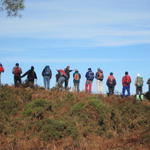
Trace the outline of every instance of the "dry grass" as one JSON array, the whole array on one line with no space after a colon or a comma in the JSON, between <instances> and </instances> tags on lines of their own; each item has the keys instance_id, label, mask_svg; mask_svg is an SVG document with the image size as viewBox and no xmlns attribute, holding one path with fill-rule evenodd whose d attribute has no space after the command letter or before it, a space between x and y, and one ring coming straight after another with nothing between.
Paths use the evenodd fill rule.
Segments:
<instances>
[{"instance_id":1,"label":"dry grass","mask_svg":"<svg viewBox=\"0 0 150 150\"><path fill-rule=\"evenodd\" d=\"M34 89L26 88L4 87L0 89L0 150L150 150L150 126L149 128L150 121L150 103L147 99L141 102L136 102L134 97L131 97L123 99L119 96L104 97L104 96L89 94L83 92L79 93L74 93L55 90L49 91L39 88Z\"/></svg>"}]
</instances>

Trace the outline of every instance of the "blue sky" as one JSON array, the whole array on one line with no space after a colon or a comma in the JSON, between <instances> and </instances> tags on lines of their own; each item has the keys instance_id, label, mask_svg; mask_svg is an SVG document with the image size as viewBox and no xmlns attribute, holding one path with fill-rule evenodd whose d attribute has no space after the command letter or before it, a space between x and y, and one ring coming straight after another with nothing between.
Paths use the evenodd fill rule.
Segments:
<instances>
[{"instance_id":1,"label":"blue sky","mask_svg":"<svg viewBox=\"0 0 150 150\"><path fill-rule=\"evenodd\" d=\"M64 68L68 65L70 65L72 69L78 69L81 73L82 77L81 86L81 90L84 90L85 75L88 67L92 68L95 73L98 67L103 69L105 77L104 84L110 71L114 72L117 82L116 90L121 93L121 79L125 71L129 71L133 81L131 87L132 93L135 92L134 82L137 73L140 73L144 78L145 83L144 88L145 92L147 89L146 81L150 76L150 72L149 68L150 64L150 8L149 10L150 0L91 0L48 0L26 0L25 4L26 6L25 10L21 12L22 16L21 18L9 18L1 13L0 18L0 61L4 66L6 70L2 78L3 83L13 84L12 69L16 62L19 62L24 72L28 70L32 64L34 66L38 76L38 84L43 86L43 80L41 74L42 69L46 65L50 65L53 72L53 77L51 82L51 86L55 86L55 79L56 69ZM95 80L93 84L94 92L96 87ZM70 82L70 86L73 85L71 76Z\"/></svg>"}]
</instances>

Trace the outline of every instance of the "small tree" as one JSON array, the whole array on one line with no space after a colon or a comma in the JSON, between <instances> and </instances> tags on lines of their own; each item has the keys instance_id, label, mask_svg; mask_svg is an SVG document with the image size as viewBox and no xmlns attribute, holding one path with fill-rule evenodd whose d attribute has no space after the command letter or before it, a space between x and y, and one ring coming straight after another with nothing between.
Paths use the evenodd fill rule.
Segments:
<instances>
[{"instance_id":1,"label":"small tree","mask_svg":"<svg viewBox=\"0 0 150 150\"><path fill-rule=\"evenodd\" d=\"M24 9L24 0L0 0L0 9L1 11L5 11L6 12L8 16L19 16L18 11L19 13L19 11Z\"/></svg>"}]
</instances>

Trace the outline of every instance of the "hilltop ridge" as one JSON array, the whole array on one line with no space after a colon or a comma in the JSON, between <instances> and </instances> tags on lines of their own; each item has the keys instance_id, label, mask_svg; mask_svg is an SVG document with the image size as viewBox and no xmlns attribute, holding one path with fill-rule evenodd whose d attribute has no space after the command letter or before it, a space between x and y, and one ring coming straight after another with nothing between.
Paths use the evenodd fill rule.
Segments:
<instances>
[{"instance_id":1,"label":"hilltop ridge","mask_svg":"<svg viewBox=\"0 0 150 150\"><path fill-rule=\"evenodd\" d=\"M114 150L148 150L150 147L150 108L150 103L147 99L141 102L136 102L134 97L125 98L123 99L119 96L114 96L106 97L95 94L88 94L83 92L77 93L63 91L59 91L55 89L48 91L41 88L37 88L33 89L29 88L16 88L9 86L5 86L0 89L0 150L11 150L9 149L18 150Z\"/></svg>"}]
</instances>

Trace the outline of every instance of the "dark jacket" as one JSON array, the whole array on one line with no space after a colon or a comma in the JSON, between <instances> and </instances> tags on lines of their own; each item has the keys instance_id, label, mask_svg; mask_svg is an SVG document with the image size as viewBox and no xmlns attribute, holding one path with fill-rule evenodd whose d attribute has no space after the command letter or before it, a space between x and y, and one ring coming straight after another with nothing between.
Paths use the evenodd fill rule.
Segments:
<instances>
[{"instance_id":1,"label":"dark jacket","mask_svg":"<svg viewBox=\"0 0 150 150\"><path fill-rule=\"evenodd\" d=\"M27 75L27 77L28 81L32 81L33 83L34 79L37 79L37 75L36 75L35 71L30 69L31 70L29 70L20 77L23 77Z\"/></svg>"},{"instance_id":2,"label":"dark jacket","mask_svg":"<svg viewBox=\"0 0 150 150\"><path fill-rule=\"evenodd\" d=\"M77 71L75 71L73 75L73 82L75 83L79 83L81 78L81 74ZM76 80L75 77L76 74L80 75L79 76L79 80Z\"/></svg>"},{"instance_id":3,"label":"dark jacket","mask_svg":"<svg viewBox=\"0 0 150 150\"><path fill-rule=\"evenodd\" d=\"M92 71L88 71L85 76L87 80L92 81L93 81L94 77L94 73Z\"/></svg>"},{"instance_id":4,"label":"dark jacket","mask_svg":"<svg viewBox=\"0 0 150 150\"><path fill-rule=\"evenodd\" d=\"M50 80L52 76L52 72L49 66L47 66L43 69L42 74L42 76L45 77L45 76L50 78Z\"/></svg>"},{"instance_id":5,"label":"dark jacket","mask_svg":"<svg viewBox=\"0 0 150 150\"><path fill-rule=\"evenodd\" d=\"M70 76L70 72L74 71L73 70L69 70L67 67L64 71L66 72L67 76L67 80L69 80Z\"/></svg>"},{"instance_id":6,"label":"dark jacket","mask_svg":"<svg viewBox=\"0 0 150 150\"><path fill-rule=\"evenodd\" d=\"M148 85L150 85L150 77L147 82Z\"/></svg>"}]
</instances>

